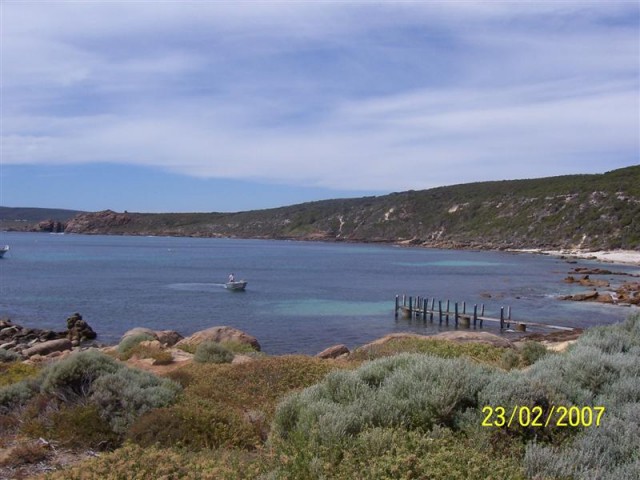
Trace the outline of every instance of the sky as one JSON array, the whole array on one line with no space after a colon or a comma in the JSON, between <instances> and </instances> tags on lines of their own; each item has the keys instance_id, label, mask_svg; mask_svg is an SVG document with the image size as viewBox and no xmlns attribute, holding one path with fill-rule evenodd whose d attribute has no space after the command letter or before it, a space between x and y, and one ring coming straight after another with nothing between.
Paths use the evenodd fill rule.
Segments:
<instances>
[{"instance_id":1,"label":"sky","mask_svg":"<svg viewBox=\"0 0 640 480\"><path fill-rule=\"evenodd\" d=\"M470 1L215 1L200 0L58 1L2 0L0 4L1 39L0 206L155 212L228 212L268 208L330 198L358 197L473 182L603 172L640 163L640 1Z\"/></svg>"}]
</instances>

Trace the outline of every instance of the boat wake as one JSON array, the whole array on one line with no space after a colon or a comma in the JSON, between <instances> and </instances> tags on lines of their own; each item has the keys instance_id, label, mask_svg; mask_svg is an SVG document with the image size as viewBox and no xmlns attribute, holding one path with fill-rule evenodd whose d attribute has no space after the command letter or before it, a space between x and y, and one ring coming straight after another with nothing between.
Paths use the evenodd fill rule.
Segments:
<instances>
[{"instance_id":1,"label":"boat wake","mask_svg":"<svg viewBox=\"0 0 640 480\"><path fill-rule=\"evenodd\" d=\"M175 283L167 285L167 287L173 290L188 291L205 292L209 292L213 290L217 290L219 288L224 288L225 284L223 283Z\"/></svg>"}]
</instances>

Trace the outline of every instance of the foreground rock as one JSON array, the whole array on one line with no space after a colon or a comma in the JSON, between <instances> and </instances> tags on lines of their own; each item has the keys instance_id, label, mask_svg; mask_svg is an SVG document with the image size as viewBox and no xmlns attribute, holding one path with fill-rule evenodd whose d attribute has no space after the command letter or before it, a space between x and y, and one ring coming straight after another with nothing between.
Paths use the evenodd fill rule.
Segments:
<instances>
[{"instance_id":1,"label":"foreground rock","mask_svg":"<svg viewBox=\"0 0 640 480\"><path fill-rule=\"evenodd\" d=\"M67 339L57 339L35 344L35 345L22 351L22 355L26 357L31 357L35 355L45 356L52 353L56 352L60 352L73 349L73 345L71 341Z\"/></svg>"},{"instance_id":2,"label":"foreground rock","mask_svg":"<svg viewBox=\"0 0 640 480\"><path fill-rule=\"evenodd\" d=\"M194 333L190 336L179 341L176 345L176 347L180 347L184 346L193 347L198 345L206 341L212 341L221 343L226 342L237 342L249 345L255 350L260 352L261 346L256 338L246 333L231 327L225 326L218 326Z\"/></svg>"},{"instance_id":3,"label":"foreground rock","mask_svg":"<svg viewBox=\"0 0 640 480\"><path fill-rule=\"evenodd\" d=\"M335 345L324 350L316 355L317 358L326 359L344 358L344 357L348 356L350 352L347 346L343 344L338 344L340 345Z\"/></svg>"},{"instance_id":4,"label":"foreground rock","mask_svg":"<svg viewBox=\"0 0 640 480\"><path fill-rule=\"evenodd\" d=\"M123 335L122 340L130 336L143 335L149 336L156 340L161 344L166 347L166 346L170 347L175 345L185 338L180 333L170 330L155 331L144 327L137 327L128 331Z\"/></svg>"}]
</instances>

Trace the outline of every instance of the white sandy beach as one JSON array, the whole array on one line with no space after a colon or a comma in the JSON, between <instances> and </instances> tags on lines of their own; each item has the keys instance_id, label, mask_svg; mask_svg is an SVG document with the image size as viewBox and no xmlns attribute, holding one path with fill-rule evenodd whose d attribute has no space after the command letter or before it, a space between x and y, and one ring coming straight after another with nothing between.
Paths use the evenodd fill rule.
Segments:
<instances>
[{"instance_id":1,"label":"white sandy beach","mask_svg":"<svg viewBox=\"0 0 640 480\"><path fill-rule=\"evenodd\" d=\"M568 250L554 250L532 249L516 249L517 252L537 253L557 256L561 256L585 259L595 259L603 262L623 264L640 266L640 251L636 250L614 250L602 251Z\"/></svg>"}]
</instances>

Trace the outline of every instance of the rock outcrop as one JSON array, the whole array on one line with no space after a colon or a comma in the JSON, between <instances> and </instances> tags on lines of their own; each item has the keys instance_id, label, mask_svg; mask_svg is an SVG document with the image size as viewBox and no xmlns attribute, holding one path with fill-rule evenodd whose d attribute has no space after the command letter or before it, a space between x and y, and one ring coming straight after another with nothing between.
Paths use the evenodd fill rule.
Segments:
<instances>
[{"instance_id":1,"label":"rock outcrop","mask_svg":"<svg viewBox=\"0 0 640 480\"><path fill-rule=\"evenodd\" d=\"M27 328L7 320L0 320L0 348L16 353L25 359L35 356L46 356L55 353L80 348L89 340L95 339L97 335L87 322L83 320L79 313L75 313L67 319L67 330L58 332L50 330Z\"/></svg>"},{"instance_id":2,"label":"rock outcrop","mask_svg":"<svg viewBox=\"0 0 640 480\"><path fill-rule=\"evenodd\" d=\"M316 355L317 358L326 359L333 359L348 356L350 352L347 346L343 344L338 344L340 345L335 345L328 348L324 350Z\"/></svg>"},{"instance_id":3,"label":"rock outcrop","mask_svg":"<svg viewBox=\"0 0 640 480\"><path fill-rule=\"evenodd\" d=\"M224 342L237 342L246 344L251 346L254 350L259 351L261 350L260 344L256 338L244 332L228 326L218 326L194 333L190 336L179 341L176 345L176 347L185 346L196 346L205 341Z\"/></svg>"},{"instance_id":4,"label":"rock outcrop","mask_svg":"<svg viewBox=\"0 0 640 480\"><path fill-rule=\"evenodd\" d=\"M112 229L122 227L130 223L132 219L131 215L127 213L118 213L111 210L105 210L100 212L79 214L68 221L65 229L65 233L75 233L92 234L108 232Z\"/></svg>"},{"instance_id":5,"label":"rock outcrop","mask_svg":"<svg viewBox=\"0 0 640 480\"><path fill-rule=\"evenodd\" d=\"M122 337L122 341L127 337L137 335L147 335L158 341L162 345L166 347L170 347L175 345L184 338L180 333L172 330L167 330L157 331L143 327L136 327L126 332Z\"/></svg>"},{"instance_id":6,"label":"rock outcrop","mask_svg":"<svg viewBox=\"0 0 640 480\"><path fill-rule=\"evenodd\" d=\"M589 277L589 275L585 275L581 278L577 279L574 276L570 275L564 279L565 283L574 284L578 284L582 286L589 287L609 287L610 285L608 281L602 280L594 280Z\"/></svg>"},{"instance_id":7,"label":"rock outcrop","mask_svg":"<svg viewBox=\"0 0 640 480\"><path fill-rule=\"evenodd\" d=\"M23 356L27 357L31 357L37 355L45 356L54 352L60 352L73 349L72 342L67 339L58 339L56 340L51 340L44 342L34 344L32 347L26 349L21 352Z\"/></svg>"},{"instance_id":8,"label":"rock outcrop","mask_svg":"<svg viewBox=\"0 0 640 480\"><path fill-rule=\"evenodd\" d=\"M75 346L87 340L92 340L96 338L97 334L83 318L80 314L76 312L67 319L67 337Z\"/></svg>"},{"instance_id":9,"label":"rock outcrop","mask_svg":"<svg viewBox=\"0 0 640 480\"><path fill-rule=\"evenodd\" d=\"M62 222L53 220L51 219L47 219L42 221L38 223L34 229L34 231L40 232L59 233L63 233L66 227L66 224Z\"/></svg>"}]
</instances>

